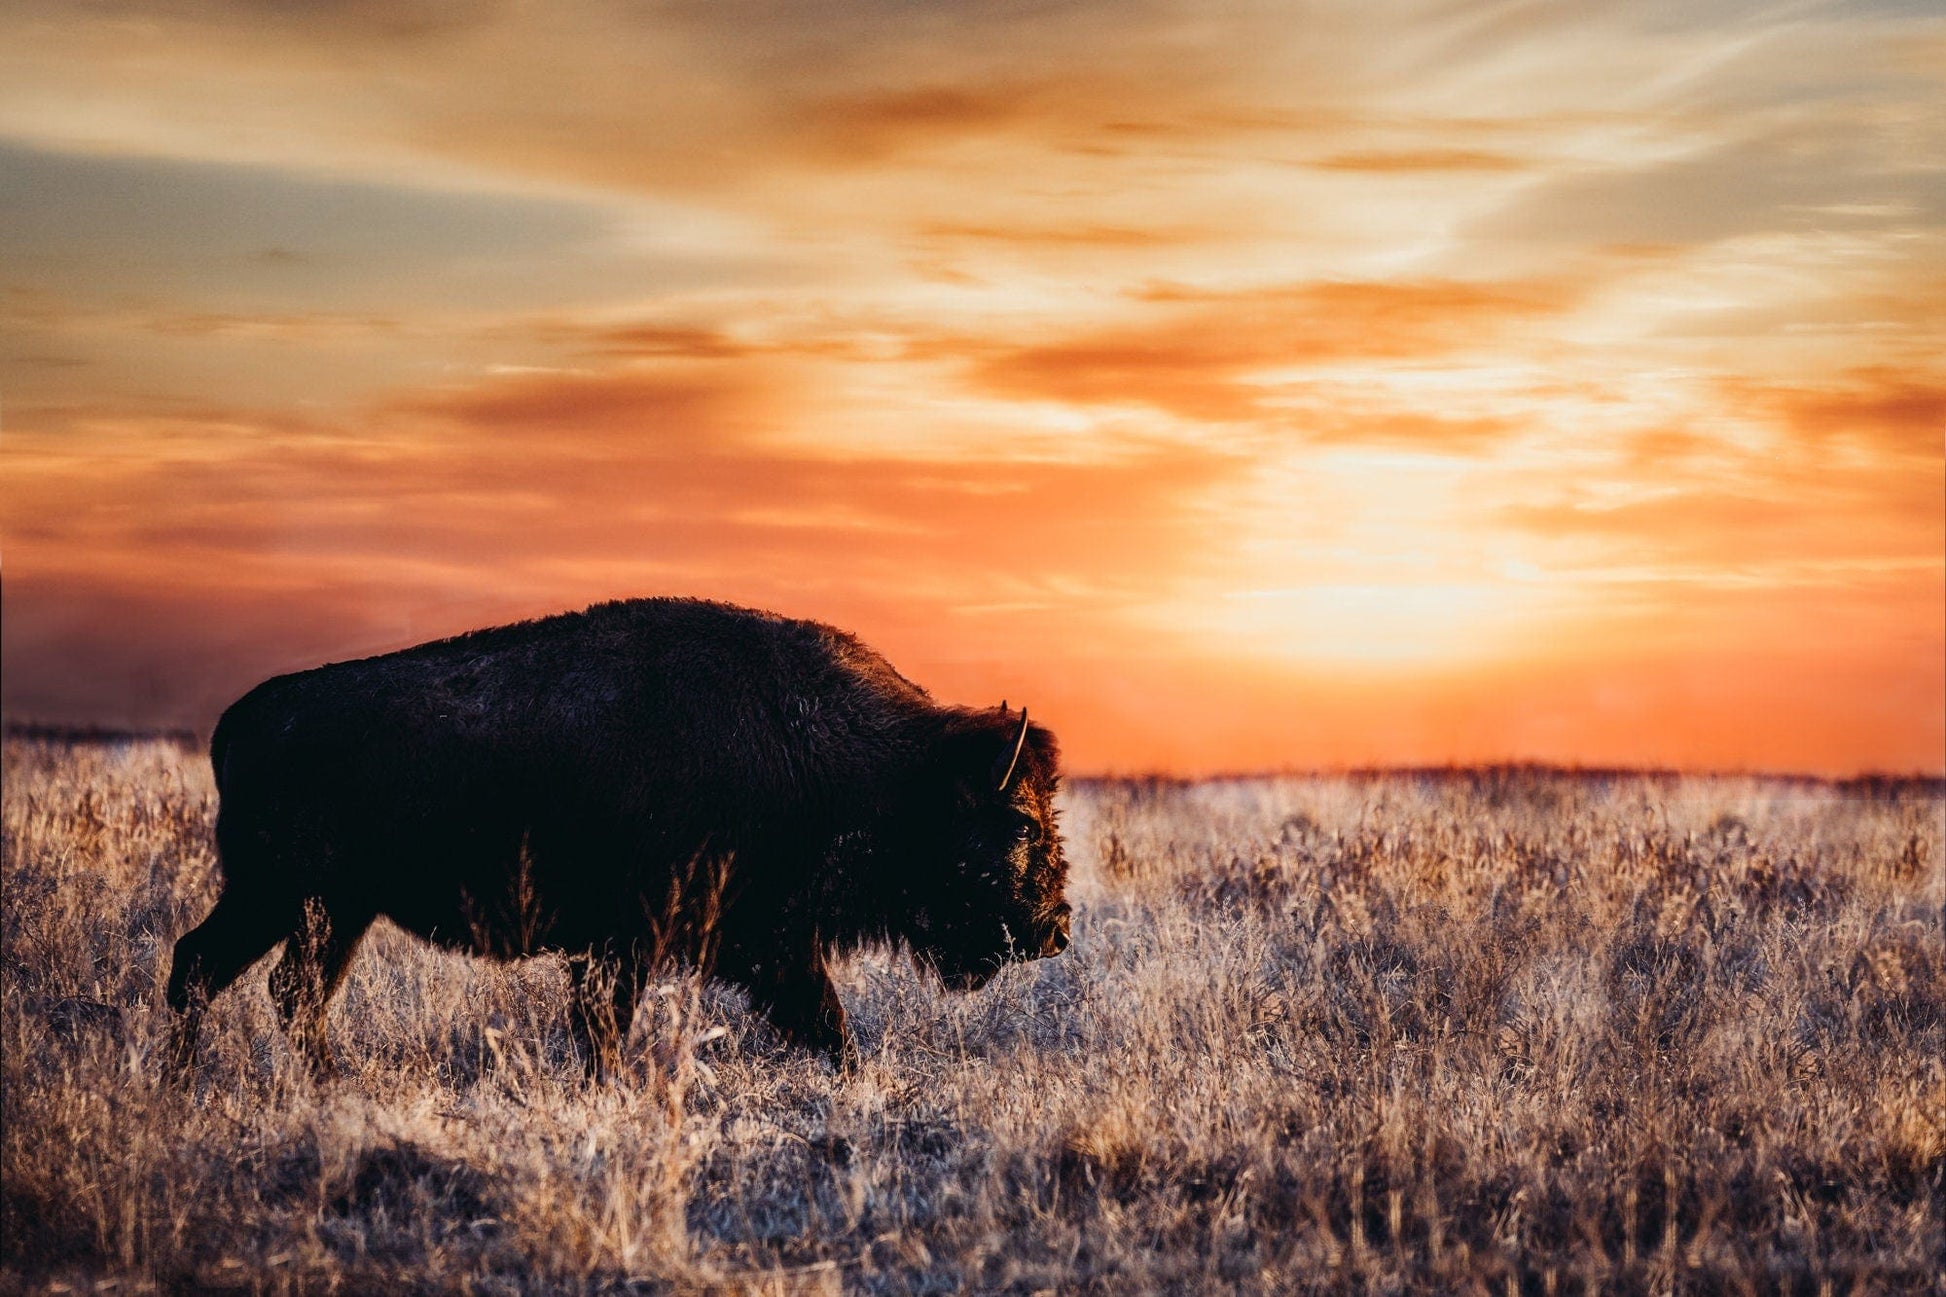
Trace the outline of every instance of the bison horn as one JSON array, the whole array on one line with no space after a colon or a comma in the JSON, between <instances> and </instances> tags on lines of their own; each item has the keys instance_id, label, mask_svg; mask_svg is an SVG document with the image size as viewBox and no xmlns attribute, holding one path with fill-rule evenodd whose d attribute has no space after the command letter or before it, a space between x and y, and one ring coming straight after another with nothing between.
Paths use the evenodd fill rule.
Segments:
<instances>
[{"instance_id":1,"label":"bison horn","mask_svg":"<svg viewBox=\"0 0 1946 1297\"><path fill-rule=\"evenodd\" d=\"M1027 734L1028 724L1027 711L1023 706L1021 727L1004 771L998 779L997 787L998 791L1005 791L1012 777Z\"/></svg>"}]
</instances>

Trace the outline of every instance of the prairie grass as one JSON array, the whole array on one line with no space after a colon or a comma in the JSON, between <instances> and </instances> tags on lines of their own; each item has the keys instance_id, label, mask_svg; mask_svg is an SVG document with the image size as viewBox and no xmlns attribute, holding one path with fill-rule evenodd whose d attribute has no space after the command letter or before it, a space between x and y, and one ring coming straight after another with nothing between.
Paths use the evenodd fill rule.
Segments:
<instances>
[{"instance_id":1,"label":"prairie grass","mask_svg":"<svg viewBox=\"0 0 1946 1297\"><path fill-rule=\"evenodd\" d=\"M645 998L623 1076L590 1088L569 1053L563 971L546 960L504 967L436 952L382 925L361 952L329 1022L340 1072L315 1080L282 1038L258 968L214 1004L193 1089L165 1084L161 987L171 942L213 903L212 789L201 755L171 743L14 740L5 747L1 1289L409 1292L1939 1292L1946 1253L1946 801L1937 782L1862 784L1489 771L1207 782L1077 782L1064 796L1077 919L1067 955L1011 970L981 994L953 997L887 956L856 960L843 983L864 1060L849 1078L785 1050L722 989L673 977Z\"/></svg>"}]
</instances>

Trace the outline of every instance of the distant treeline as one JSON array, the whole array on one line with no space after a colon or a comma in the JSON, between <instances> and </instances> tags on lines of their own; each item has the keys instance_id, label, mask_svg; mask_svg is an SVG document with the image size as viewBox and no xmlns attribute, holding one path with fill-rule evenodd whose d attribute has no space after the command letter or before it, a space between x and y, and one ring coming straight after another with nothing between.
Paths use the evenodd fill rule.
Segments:
<instances>
[{"instance_id":1,"label":"distant treeline","mask_svg":"<svg viewBox=\"0 0 1946 1297\"><path fill-rule=\"evenodd\" d=\"M1197 778L1150 773L1075 776L1066 782L1081 785L1123 785L1158 793L1199 784L1241 783L1269 779L1337 778L1355 782L1417 782L1431 787L1460 789L1478 795L1512 794L1551 782L1576 781L1600 784L1621 781L1644 781L1672 786L1686 779L1747 778L1814 789L1832 789L1845 795L1875 798L1917 795L1946 796L1946 775L1871 772L1840 778L1806 774L1727 770L1686 771L1663 767L1584 766L1538 762L1505 762L1465 765L1372 766L1225 772Z\"/></svg>"},{"instance_id":2,"label":"distant treeline","mask_svg":"<svg viewBox=\"0 0 1946 1297\"><path fill-rule=\"evenodd\" d=\"M3 727L6 739L80 745L99 745L138 742L169 742L187 748L200 747L204 739L189 728L167 728L151 729L104 726L95 724L78 725L9 719Z\"/></svg>"}]
</instances>

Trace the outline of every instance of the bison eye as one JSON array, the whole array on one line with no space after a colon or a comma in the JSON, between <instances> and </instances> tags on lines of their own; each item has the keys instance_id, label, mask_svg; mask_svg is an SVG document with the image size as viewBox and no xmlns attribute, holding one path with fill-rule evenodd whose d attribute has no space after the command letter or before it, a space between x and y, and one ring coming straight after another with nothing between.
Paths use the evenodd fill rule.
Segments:
<instances>
[{"instance_id":1,"label":"bison eye","mask_svg":"<svg viewBox=\"0 0 1946 1297\"><path fill-rule=\"evenodd\" d=\"M1014 824L1012 836L1016 842L1027 844L1038 841L1042 835L1041 827L1037 822L1029 818L1022 817Z\"/></svg>"}]
</instances>

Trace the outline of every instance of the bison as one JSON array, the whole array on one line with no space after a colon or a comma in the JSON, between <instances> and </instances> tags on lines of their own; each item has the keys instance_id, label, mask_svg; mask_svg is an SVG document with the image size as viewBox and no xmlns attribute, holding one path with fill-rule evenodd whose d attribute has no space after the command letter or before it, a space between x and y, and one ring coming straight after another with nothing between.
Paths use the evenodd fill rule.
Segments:
<instances>
[{"instance_id":1,"label":"bison","mask_svg":"<svg viewBox=\"0 0 1946 1297\"><path fill-rule=\"evenodd\" d=\"M1021 710L943 706L853 636L827 625L708 601L662 598L619 601L270 679L226 710L210 742L220 804L215 832L224 888L211 915L176 943L166 999L176 1015L174 1067L190 1065L205 1004L281 941L269 987L287 1028L310 1059L327 1063L322 1016L364 932L380 915L436 944L499 959L562 953L571 975L570 1034L591 1073L611 1066L645 980L655 968L683 964L740 986L785 1039L846 1063L853 1050L828 967L833 956L868 945L899 946L953 989L978 989L1008 962L1058 954L1070 941L1065 865L1056 823L1056 739Z\"/></svg>"}]
</instances>

